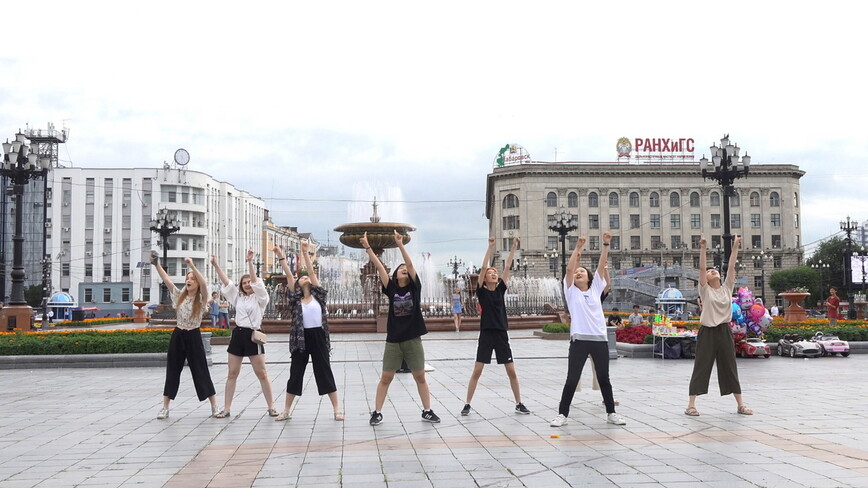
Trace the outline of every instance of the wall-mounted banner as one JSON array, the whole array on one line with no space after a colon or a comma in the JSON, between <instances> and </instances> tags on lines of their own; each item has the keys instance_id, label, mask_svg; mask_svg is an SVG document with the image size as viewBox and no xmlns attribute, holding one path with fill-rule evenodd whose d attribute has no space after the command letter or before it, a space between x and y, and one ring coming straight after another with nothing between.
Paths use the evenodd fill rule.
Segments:
<instances>
[{"instance_id":1,"label":"wall-mounted banner","mask_svg":"<svg viewBox=\"0 0 868 488\"><path fill-rule=\"evenodd\" d=\"M695 161L695 144L693 138L634 138L620 137L616 144L618 159L625 158L629 159L662 161L666 160Z\"/></svg>"},{"instance_id":2,"label":"wall-mounted banner","mask_svg":"<svg viewBox=\"0 0 868 488\"><path fill-rule=\"evenodd\" d=\"M507 144L499 150L494 163L494 167L502 167L510 165L525 164L532 162L529 154L522 146L515 144Z\"/></svg>"}]
</instances>

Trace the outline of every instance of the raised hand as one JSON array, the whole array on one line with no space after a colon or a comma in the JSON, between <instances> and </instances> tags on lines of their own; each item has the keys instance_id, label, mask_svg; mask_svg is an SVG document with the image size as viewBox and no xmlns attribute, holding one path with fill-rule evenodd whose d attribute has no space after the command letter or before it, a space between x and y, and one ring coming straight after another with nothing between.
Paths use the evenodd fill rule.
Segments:
<instances>
[{"instance_id":1,"label":"raised hand","mask_svg":"<svg viewBox=\"0 0 868 488\"><path fill-rule=\"evenodd\" d=\"M707 246L707 241L704 235L705 234L701 234L699 242L701 248L702 246L703 248Z\"/></svg>"},{"instance_id":2,"label":"raised hand","mask_svg":"<svg viewBox=\"0 0 868 488\"><path fill-rule=\"evenodd\" d=\"M193 267L193 262L192 258L188 257L185 257L184 259L185 265L186 263L188 267Z\"/></svg>"},{"instance_id":3,"label":"raised hand","mask_svg":"<svg viewBox=\"0 0 868 488\"><path fill-rule=\"evenodd\" d=\"M399 245L403 245L403 237L397 230L393 230L395 242Z\"/></svg>"},{"instance_id":4,"label":"raised hand","mask_svg":"<svg viewBox=\"0 0 868 488\"><path fill-rule=\"evenodd\" d=\"M488 239L489 247L493 247L495 244L496 239L493 237L489 237Z\"/></svg>"},{"instance_id":5,"label":"raised hand","mask_svg":"<svg viewBox=\"0 0 868 488\"><path fill-rule=\"evenodd\" d=\"M738 235L735 235L734 238L734 247L737 248L739 247L742 241L742 237Z\"/></svg>"},{"instance_id":6,"label":"raised hand","mask_svg":"<svg viewBox=\"0 0 868 488\"><path fill-rule=\"evenodd\" d=\"M362 248L369 249L370 247L367 237L367 232L365 232L363 236L360 239L360 244L364 247Z\"/></svg>"},{"instance_id":7,"label":"raised hand","mask_svg":"<svg viewBox=\"0 0 868 488\"><path fill-rule=\"evenodd\" d=\"M514 237L513 242L513 248L516 249L519 247L520 243L520 238L518 237Z\"/></svg>"},{"instance_id":8,"label":"raised hand","mask_svg":"<svg viewBox=\"0 0 868 488\"><path fill-rule=\"evenodd\" d=\"M580 250L583 248L586 242L586 238L584 236L580 236L578 239L576 248Z\"/></svg>"},{"instance_id":9,"label":"raised hand","mask_svg":"<svg viewBox=\"0 0 868 488\"><path fill-rule=\"evenodd\" d=\"M253 250L248 249L247 252L246 261L248 262L252 262L253 259L255 254Z\"/></svg>"},{"instance_id":10,"label":"raised hand","mask_svg":"<svg viewBox=\"0 0 868 488\"><path fill-rule=\"evenodd\" d=\"M306 240L302 240L300 243L300 247L302 252L307 254L309 246L309 242Z\"/></svg>"},{"instance_id":11,"label":"raised hand","mask_svg":"<svg viewBox=\"0 0 868 488\"><path fill-rule=\"evenodd\" d=\"M280 246L274 246L273 248L273 252L278 259L282 259L286 257L285 256Z\"/></svg>"},{"instance_id":12,"label":"raised hand","mask_svg":"<svg viewBox=\"0 0 868 488\"><path fill-rule=\"evenodd\" d=\"M612 238L612 237L611 233L607 231L603 233L603 243L610 243Z\"/></svg>"},{"instance_id":13,"label":"raised hand","mask_svg":"<svg viewBox=\"0 0 868 488\"><path fill-rule=\"evenodd\" d=\"M218 266L218 260L216 256L214 255L212 255L210 259L210 263L214 266Z\"/></svg>"}]
</instances>

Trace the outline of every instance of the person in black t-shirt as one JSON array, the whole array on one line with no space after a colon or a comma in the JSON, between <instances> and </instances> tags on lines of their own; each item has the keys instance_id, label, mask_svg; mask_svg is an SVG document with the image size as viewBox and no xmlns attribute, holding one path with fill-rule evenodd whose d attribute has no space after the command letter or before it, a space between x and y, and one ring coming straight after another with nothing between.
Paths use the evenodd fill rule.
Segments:
<instances>
[{"instance_id":1,"label":"person in black t-shirt","mask_svg":"<svg viewBox=\"0 0 868 488\"><path fill-rule=\"evenodd\" d=\"M476 293L481 310L479 335L476 360L467 391L466 402L461 412L463 416L469 415L471 408L471 401L485 365L491 363L492 352L496 354L497 364L504 364L516 403L515 412L521 414L530 414L529 410L522 404L519 383L515 370L511 348L509 342L506 308L504 298L507 288L507 283L515 252L521 240L515 237L501 279L496 267L485 267L481 278L482 282L478 284ZM489 264L494 249L495 239L491 236L483 262L484 267Z\"/></svg>"},{"instance_id":2,"label":"person in black t-shirt","mask_svg":"<svg viewBox=\"0 0 868 488\"><path fill-rule=\"evenodd\" d=\"M429 388L425 378L424 353L421 336L428 333L421 311L421 282L403 243L403 236L394 230L395 242L403 257L405 264L399 265L390 278L385 268L369 245L366 233L360 240L370 259L375 265L382 284L382 290L389 300L389 311L387 321L387 334L383 360L383 369L376 393L375 408L371 413L370 426L379 425L383 419L381 411L390 385L397 370L405 359L412 372L423 407L422 420L433 423L440 423L440 418L431 410Z\"/></svg>"},{"instance_id":3,"label":"person in black t-shirt","mask_svg":"<svg viewBox=\"0 0 868 488\"><path fill-rule=\"evenodd\" d=\"M620 328L624 325L621 317L619 313L619 308L613 308L611 313L607 320L607 325L611 327L616 327Z\"/></svg>"}]
</instances>

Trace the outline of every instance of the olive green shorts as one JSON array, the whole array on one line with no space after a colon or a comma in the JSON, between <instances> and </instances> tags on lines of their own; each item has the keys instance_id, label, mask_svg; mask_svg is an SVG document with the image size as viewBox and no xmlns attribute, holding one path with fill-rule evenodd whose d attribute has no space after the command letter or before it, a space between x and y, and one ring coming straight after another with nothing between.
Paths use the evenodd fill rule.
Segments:
<instances>
[{"instance_id":1,"label":"olive green shorts","mask_svg":"<svg viewBox=\"0 0 868 488\"><path fill-rule=\"evenodd\" d=\"M424 351L421 337L420 337L397 343L386 342L383 359L383 371L396 371L401 367L402 361L406 361L411 371L424 370Z\"/></svg>"}]
</instances>

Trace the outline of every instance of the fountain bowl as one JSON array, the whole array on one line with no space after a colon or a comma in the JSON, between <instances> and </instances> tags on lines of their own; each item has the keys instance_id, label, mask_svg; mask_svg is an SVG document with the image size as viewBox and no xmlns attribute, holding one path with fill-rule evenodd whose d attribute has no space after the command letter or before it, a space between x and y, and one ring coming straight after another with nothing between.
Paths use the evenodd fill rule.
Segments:
<instances>
[{"instance_id":1,"label":"fountain bowl","mask_svg":"<svg viewBox=\"0 0 868 488\"><path fill-rule=\"evenodd\" d=\"M342 233L339 238L341 243L352 248L361 249L362 247L360 240L367 231L368 244L376 251L396 247L393 231L396 231L403 236L403 240L404 244L410 243L411 237L408 232L417 230L413 226L404 223L386 222L358 222L343 224L334 228L334 231Z\"/></svg>"}]
</instances>

